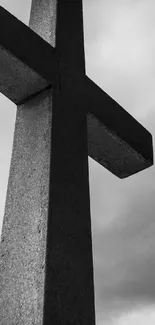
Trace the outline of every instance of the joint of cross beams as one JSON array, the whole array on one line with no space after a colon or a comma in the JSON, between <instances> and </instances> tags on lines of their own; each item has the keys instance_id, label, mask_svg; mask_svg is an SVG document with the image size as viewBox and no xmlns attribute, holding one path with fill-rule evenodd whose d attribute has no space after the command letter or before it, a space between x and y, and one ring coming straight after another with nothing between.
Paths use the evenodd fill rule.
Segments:
<instances>
[{"instance_id":1,"label":"joint of cross beams","mask_svg":"<svg viewBox=\"0 0 155 325\"><path fill-rule=\"evenodd\" d=\"M36 92L31 95L30 94L27 98L23 98L20 102L17 103L18 106L21 105L25 104L26 102L34 99L34 98L38 96L42 93L48 90L49 89L53 88L51 87L53 86L49 85L47 87L40 90L41 91Z\"/></svg>"},{"instance_id":2,"label":"joint of cross beams","mask_svg":"<svg viewBox=\"0 0 155 325\"><path fill-rule=\"evenodd\" d=\"M48 43L33 31L0 6L0 91L16 104L22 104L28 100L33 98L46 89L53 87L58 90L60 96L64 95L65 91L74 93L75 101L78 97L79 105L79 109L85 110L88 114L88 129L89 155L112 172L119 177L125 177L135 173L152 165L153 161L152 138L151 134L142 126L117 103L85 75L84 62L84 58L80 51L80 61L75 53L76 45L74 50L75 57L70 63L67 55L66 48L63 50L61 42L63 33L59 29L59 42L58 47L54 48ZM105 148L107 143L117 150L112 149L112 160L108 148L105 156ZM73 50L66 39L70 51ZM61 19L65 19L61 11ZM71 30L67 27L68 34ZM94 116L93 120L90 116ZM105 145L105 138L107 140Z\"/></svg>"}]
</instances>

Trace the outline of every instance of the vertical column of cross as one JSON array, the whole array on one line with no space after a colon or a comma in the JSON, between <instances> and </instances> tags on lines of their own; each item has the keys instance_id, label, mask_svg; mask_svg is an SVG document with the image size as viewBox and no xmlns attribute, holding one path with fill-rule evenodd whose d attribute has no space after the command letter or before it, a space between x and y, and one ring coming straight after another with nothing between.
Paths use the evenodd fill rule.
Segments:
<instances>
[{"instance_id":1,"label":"vertical column of cross","mask_svg":"<svg viewBox=\"0 0 155 325\"><path fill-rule=\"evenodd\" d=\"M14 138L13 150L6 203L4 229L2 236L4 251L2 275L3 280L2 315L2 324L21 324L25 325L32 324L36 325L69 324L94 325L95 320L91 231L88 174L87 129L86 113L83 108L74 84L70 77L70 72L75 68L84 73L83 27L82 20L82 0L71 1L59 0L33 0L30 21L30 27L52 45L58 44L56 51L59 59L59 75L58 82L52 90L48 89L18 107Z\"/></svg>"},{"instance_id":2,"label":"vertical column of cross","mask_svg":"<svg viewBox=\"0 0 155 325\"><path fill-rule=\"evenodd\" d=\"M87 122L86 113L78 96L74 82L70 76L74 74L74 69L83 75L85 71L83 24L82 0L72 0L48 1L49 9L43 0L41 1L33 0L31 13L30 26L52 45L56 47L56 52L59 63L59 76L57 84L53 90L52 127L51 158L50 189L47 234L45 287L44 304L44 319L43 324L47 325L54 324L73 324L94 325L95 321L94 298L93 267L89 191L88 168L87 131ZM52 20L57 21L55 26ZM52 26L47 31L48 26Z\"/></svg>"},{"instance_id":3,"label":"vertical column of cross","mask_svg":"<svg viewBox=\"0 0 155 325\"><path fill-rule=\"evenodd\" d=\"M57 4L57 0L32 0L31 10L29 23L29 27L32 29L46 41L54 47L55 47L56 41L56 28Z\"/></svg>"},{"instance_id":4,"label":"vertical column of cross","mask_svg":"<svg viewBox=\"0 0 155 325\"><path fill-rule=\"evenodd\" d=\"M53 89L52 132L51 163L51 168L47 243L45 291L44 316L44 324L49 325L53 322L53 324L88 324L94 325L95 321L92 248L89 191L88 168L87 131L87 124L86 113L78 94L73 77L75 68L82 76L85 71L83 32L83 23L82 0L73 0L71 1L61 0L57 1L56 34L56 51L59 62L59 76L57 85Z\"/></svg>"},{"instance_id":5,"label":"vertical column of cross","mask_svg":"<svg viewBox=\"0 0 155 325\"><path fill-rule=\"evenodd\" d=\"M20 324L26 325L30 324L39 325L43 324L44 289L45 285L45 265L47 234L47 228L49 197L50 164L51 150L52 109L52 90L48 89L37 95L23 104L17 107L17 111L14 136L13 147L8 186L2 235L2 241L1 245L2 253L1 276L1 288L2 292L0 301L1 319L1 324L5 325ZM33 0L30 21L30 26L51 44L55 43L56 9L56 2L45 0L39 1Z\"/></svg>"},{"instance_id":6,"label":"vertical column of cross","mask_svg":"<svg viewBox=\"0 0 155 325\"><path fill-rule=\"evenodd\" d=\"M85 64L84 45L84 41L83 18L83 9L82 0L71 0L73 1L61 0L63 1L58 1L57 6L57 16L56 39L56 50L60 61L60 65L62 68L66 66L66 70L70 69L72 71L76 70L83 75L85 72Z\"/></svg>"}]
</instances>

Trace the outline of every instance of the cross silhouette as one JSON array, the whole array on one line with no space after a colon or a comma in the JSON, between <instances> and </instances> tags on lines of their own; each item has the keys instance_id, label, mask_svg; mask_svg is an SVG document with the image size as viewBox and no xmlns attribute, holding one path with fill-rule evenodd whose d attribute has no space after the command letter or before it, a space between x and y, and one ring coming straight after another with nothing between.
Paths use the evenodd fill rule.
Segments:
<instances>
[{"instance_id":1,"label":"cross silhouette","mask_svg":"<svg viewBox=\"0 0 155 325\"><path fill-rule=\"evenodd\" d=\"M29 28L0 6L0 91L17 105L17 113L13 149L2 234L2 281L3 293L2 304L3 308L2 317L2 324L59 324L95 324L92 250L88 172L88 154L94 159L118 177L124 178L153 165L152 135L117 103L86 76L85 69L83 27L82 0L32 0Z\"/></svg>"}]
</instances>

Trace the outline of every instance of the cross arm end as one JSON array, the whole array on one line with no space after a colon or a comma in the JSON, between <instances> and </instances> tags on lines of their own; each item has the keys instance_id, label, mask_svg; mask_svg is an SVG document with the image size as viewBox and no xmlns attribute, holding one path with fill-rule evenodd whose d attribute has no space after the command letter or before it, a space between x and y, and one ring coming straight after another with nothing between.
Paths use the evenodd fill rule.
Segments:
<instances>
[{"instance_id":1,"label":"cross arm end","mask_svg":"<svg viewBox=\"0 0 155 325\"><path fill-rule=\"evenodd\" d=\"M136 120L106 93L87 77L86 76L85 83L86 103L88 114L88 152L91 157L110 171L120 178L124 178L132 175L153 165L153 151L152 136L148 130L147 130Z\"/></svg>"}]
</instances>

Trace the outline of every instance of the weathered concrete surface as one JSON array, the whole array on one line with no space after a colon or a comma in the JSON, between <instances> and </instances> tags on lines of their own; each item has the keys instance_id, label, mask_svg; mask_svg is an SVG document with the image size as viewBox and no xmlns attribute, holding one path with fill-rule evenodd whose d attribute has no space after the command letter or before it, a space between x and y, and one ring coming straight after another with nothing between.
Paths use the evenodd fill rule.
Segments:
<instances>
[{"instance_id":1,"label":"weathered concrete surface","mask_svg":"<svg viewBox=\"0 0 155 325\"><path fill-rule=\"evenodd\" d=\"M13 152L9 179L5 212L1 242L1 254L2 259L1 270L1 309L0 325L26 325L30 324L41 325L43 317L44 284L45 278L45 259L49 195L49 185L50 163L52 104L52 90L47 90L33 99L18 107L13 148Z\"/></svg>"},{"instance_id":2,"label":"weathered concrete surface","mask_svg":"<svg viewBox=\"0 0 155 325\"><path fill-rule=\"evenodd\" d=\"M99 163L111 172L120 178L124 178L132 175L142 170L151 166L154 159L148 159L143 155L132 147L125 141L115 133L112 133L112 131L106 128L106 126L99 121L95 116L89 114L87 118L88 124L88 147L89 155Z\"/></svg>"},{"instance_id":3,"label":"weathered concrete surface","mask_svg":"<svg viewBox=\"0 0 155 325\"><path fill-rule=\"evenodd\" d=\"M16 104L22 103L26 101L27 99L35 94L40 92L45 89L49 87L50 83L21 61L19 60L8 51L0 46L0 91L7 97Z\"/></svg>"},{"instance_id":4,"label":"weathered concrete surface","mask_svg":"<svg viewBox=\"0 0 155 325\"><path fill-rule=\"evenodd\" d=\"M110 149L117 148L121 145L120 138L128 142L128 135L125 122L129 114L120 112L120 105L115 105L120 116L125 116L123 121L111 119L111 110L115 109L113 101L96 86L85 77L85 69L83 39L82 0L59 0L33 0L30 27L40 34L47 42L37 36L29 29L22 26L20 32L23 30L30 35L30 40L34 39L39 46L48 48L47 57L51 50L51 56L45 64L43 56L41 66L35 66L34 70L44 78L43 73L51 75L50 61L52 63L54 50L58 59L56 83L54 83L53 90L49 89L44 90L18 107L10 172L2 237L2 269L1 325L76 325L95 325L93 270L88 172L87 121L87 113L90 107L97 118L92 118L90 123L92 130L96 124L100 131L99 119L103 123L101 133L91 131L97 138L101 146L100 135L106 136L106 127L102 135L104 125L109 128L107 140L113 138L109 143L107 160L115 166L114 155L111 159ZM141 143L131 137L131 145L142 152L142 141L147 139L149 148L143 151L144 157L153 159L150 136L146 130L142 133ZM16 42L11 42L10 49L5 45L6 39L2 36L2 46L24 63L33 69L29 61L32 56L26 54L26 62L23 56L24 51L17 46L18 55L16 55ZM108 103L107 113L102 114L101 106ZM73 78L72 74L75 70L79 71L82 78L77 77ZM125 155L127 161L126 151L123 146L120 151ZM36 60L38 65L42 56L37 55ZM29 48L29 35L25 45ZM13 26L19 27L13 18ZM32 52L33 59L31 63L35 63L35 57ZM50 46L56 44L55 50ZM140 128L133 130L139 133ZM99 104L94 111L94 105ZM114 118L118 113L112 113ZM53 22L49 22L52 16ZM117 167L117 173L121 170Z\"/></svg>"},{"instance_id":5,"label":"weathered concrete surface","mask_svg":"<svg viewBox=\"0 0 155 325\"><path fill-rule=\"evenodd\" d=\"M49 90L18 108L15 135L14 148L11 166L2 236L2 315L2 325L32 324L36 325L65 324L95 324L93 281L93 270L91 232L89 200L87 140L86 113L79 109L79 102L74 100L77 96L70 84L65 80L61 85L61 94L58 88L54 93L53 98Z\"/></svg>"},{"instance_id":6,"label":"weathered concrete surface","mask_svg":"<svg viewBox=\"0 0 155 325\"><path fill-rule=\"evenodd\" d=\"M87 77L86 76L83 91L84 104L88 113L88 152L90 156L118 177L123 178L127 177L153 165L153 154L152 135L136 120L115 101Z\"/></svg>"},{"instance_id":7,"label":"weathered concrete surface","mask_svg":"<svg viewBox=\"0 0 155 325\"><path fill-rule=\"evenodd\" d=\"M52 46L55 47L56 45L56 30L57 10L57 0L52 0L46 1L48 0L42 1L36 0L32 0L31 12L29 24L29 27L47 42Z\"/></svg>"},{"instance_id":8,"label":"weathered concrete surface","mask_svg":"<svg viewBox=\"0 0 155 325\"><path fill-rule=\"evenodd\" d=\"M116 102L89 79L85 74L84 50L83 41L83 30L82 15L77 14L82 11L82 2L62 0L57 4L56 0L46 2L33 0L30 21L30 29L0 6L0 69L1 73L0 78L0 91L17 104L22 103L33 95L50 86L59 83L63 73L79 90L77 94L78 98L81 98L80 106L87 110L88 114L88 154L94 159L120 178L127 177L152 165L153 161L152 138L151 134L142 126Z\"/></svg>"},{"instance_id":9,"label":"weathered concrete surface","mask_svg":"<svg viewBox=\"0 0 155 325\"><path fill-rule=\"evenodd\" d=\"M59 81L51 92L50 88L18 107L12 158L9 181L4 222L2 234L2 303L2 325L42 325L61 324L66 325L70 324L95 325L93 272L90 209L88 174L87 125L86 111L80 106L81 102L78 98L78 88L65 73L64 64L60 69ZM55 2L47 0L33 1L32 13L36 6L47 6L50 11ZM77 12L80 20L82 23L82 11Z\"/></svg>"},{"instance_id":10,"label":"weathered concrete surface","mask_svg":"<svg viewBox=\"0 0 155 325\"><path fill-rule=\"evenodd\" d=\"M0 6L0 78L0 91L15 103L18 104L25 101L30 96L54 84L56 80L57 66L56 58L53 47L46 42L34 32L6 10Z\"/></svg>"}]
</instances>

